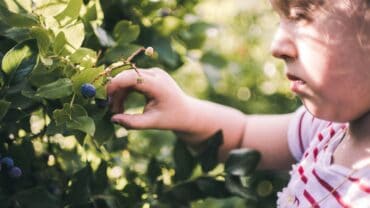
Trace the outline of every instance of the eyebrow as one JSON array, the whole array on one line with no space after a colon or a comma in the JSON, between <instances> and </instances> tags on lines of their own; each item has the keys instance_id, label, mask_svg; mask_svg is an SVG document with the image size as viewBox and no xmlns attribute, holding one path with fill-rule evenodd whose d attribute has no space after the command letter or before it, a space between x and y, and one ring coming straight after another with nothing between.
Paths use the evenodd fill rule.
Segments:
<instances>
[{"instance_id":1,"label":"eyebrow","mask_svg":"<svg viewBox=\"0 0 370 208\"><path fill-rule=\"evenodd\" d=\"M274 10L278 13L282 15L286 15L289 14L289 0L271 0L271 4Z\"/></svg>"},{"instance_id":2,"label":"eyebrow","mask_svg":"<svg viewBox=\"0 0 370 208\"><path fill-rule=\"evenodd\" d=\"M313 10L316 8L317 8L325 3L325 0L271 0L272 7L281 15L285 16L289 16L292 8L303 8L303 9L308 11Z\"/></svg>"}]
</instances>

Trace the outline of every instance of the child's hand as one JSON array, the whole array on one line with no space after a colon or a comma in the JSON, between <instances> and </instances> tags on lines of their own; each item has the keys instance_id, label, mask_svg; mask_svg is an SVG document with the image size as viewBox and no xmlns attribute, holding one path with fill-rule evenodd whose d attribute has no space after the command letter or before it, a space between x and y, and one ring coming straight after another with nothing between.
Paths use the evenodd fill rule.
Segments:
<instances>
[{"instance_id":1,"label":"child's hand","mask_svg":"<svg viewBox=\"0 0 370 208\"><path fill-rule=\"evenodd\" d=\"M127 70L122 72L113 78L107 87L107 92L110 99L110 103L111 111L116 114L112 117L112 121L118 123L127 128L140 129L152 128L161 129L166 129L183 131L186 127L188 120L190 110L189 105L190 100L186 94L182 91L174 80L163 70L156 68L150 69L140 69L139 74L134 70ZM141 93L146 97L147 101L142 114L136 114L132 115L124 113L124 103L127 96L131 91L136 91Z\"/></svg>"}]
</instances>

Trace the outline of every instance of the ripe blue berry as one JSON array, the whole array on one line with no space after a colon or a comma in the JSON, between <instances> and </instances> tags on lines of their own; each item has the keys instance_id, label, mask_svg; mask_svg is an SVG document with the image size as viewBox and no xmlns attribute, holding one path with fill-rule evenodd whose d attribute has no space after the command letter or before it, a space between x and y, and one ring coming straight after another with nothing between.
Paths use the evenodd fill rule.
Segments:
<instances>
[{"instance_id":1,"label":"ripe blue berry","mask_svg":"<svg viewBox=\"0 0 370 208\"><path fill-rule=\"evenodd\" d=\"M14 166L14 162L12 158L8 157L5 157L1 159L1 165L6 168L9 169L13 167Z\"/></svg>"},{"instance_id":2,"label":"ripe blue berry","mask_svg":"<svg viewBox=\"0 0 370 208\"><path fill-rule=\"evenodd\" d=\"M91 98L95 96L96 94L96 89L94 85L87 83L86 83L81 86L80 91L83 96L87 98Z\"/></svg>"},{"instance_id":3,"label":"ripe blue berry","mask_svg":"<svg viewBox=\"0 0 370 208\"><path fill-rule=\"evenodd\" d=\"M96 98L95 100L95 104L100 108L105 108L108 104L108 100L106 99L102 99Z\"/></svg>"},{"instance_id":4,"label":"ripe blue berry","mask_svg":"<svg viewBox=\"0 0 370 208\"><path fill-rule=\"evenodd\" d=\"M19 167L15 166L13 167L8 171L8 175L13 178L18 178L22 175L22 171Z\"/></svg>"}]
</instances>

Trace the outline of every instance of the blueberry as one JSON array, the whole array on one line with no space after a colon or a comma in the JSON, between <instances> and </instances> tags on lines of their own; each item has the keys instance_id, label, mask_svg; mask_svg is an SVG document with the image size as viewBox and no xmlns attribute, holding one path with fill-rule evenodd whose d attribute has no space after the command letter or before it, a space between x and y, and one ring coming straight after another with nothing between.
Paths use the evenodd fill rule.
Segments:
<instances>
[{"instance_id":1,"label":"blueberry","mask_svg":"<svg viewBox=\"0 0 370 208\"><path fill-rule=\"evenodd\" d=\"M22 175L22 171L19 167L15 166L13 167L8 171L8 175L13 178L18 178Z\"/></svg>"},{"instance_id":2,"label":"blueberry","mask_svg":"<svg viewBox=\"0 0 370 208\"><path fill-rule=\"evenodd\" d=\"M82 85L80 89L82 95L87 98L91 98L95 96L96 94L96 89L94 85L87 83L86 83Z\"/></svg>"},{"instance_id":3,"label":"blueberry","mask_svg":"<svg viewBox=\"0 0 370 208\"><path fill-rule=\"evenodd\" d=\"M2 166L3 166L8 169L12 168L14 166L14 162L12 158L8 157L3 157L5 158L2 158L0 162L1 162Z\"/></svg>"},{"instance_id":4,"label":"blueberry","mask_svg":"<svg viewBox=\"0 0 370 208\"><path fill-rule=\"evenodd\" d=\"M106 99L102 99L96 98L95 100L95 104L100 108L105 108L108 104L108 100Z\"/></svg>"}]
</instances>

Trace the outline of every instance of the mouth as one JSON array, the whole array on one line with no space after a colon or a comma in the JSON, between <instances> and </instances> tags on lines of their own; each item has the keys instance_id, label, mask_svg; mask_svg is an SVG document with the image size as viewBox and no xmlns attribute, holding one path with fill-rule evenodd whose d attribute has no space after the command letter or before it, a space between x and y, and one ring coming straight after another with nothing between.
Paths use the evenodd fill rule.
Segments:
<instances>
[{"instance_id":1,"label":"mouth","mask_svg":"<svg viewBox=\"0 0 370 208\"><path fill-rule=\"evenodd\" d=\"M305 81L298 77L294 75L288 73L287 75L286 73L287 78L291 81L294 82L298 82L302 84L305 84Z\"/></svg>"},{"instance_id":2,"label":"mouth","mask_svg":"<svg viewBox=\"0 0 370 208\"><path fill-rule=\"evenodd\" d=\"M290 73L286 74L287 78L291 81L291 85L290 87L292 91L296 93L300 93L302 91L302 87L306 84L306 82L300 78L292 74L288 74Z\"/></svg>"}]
</instances>

